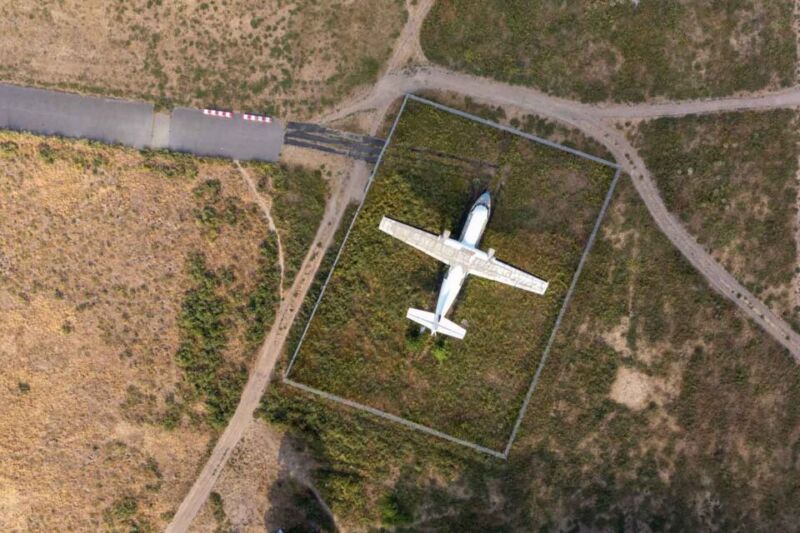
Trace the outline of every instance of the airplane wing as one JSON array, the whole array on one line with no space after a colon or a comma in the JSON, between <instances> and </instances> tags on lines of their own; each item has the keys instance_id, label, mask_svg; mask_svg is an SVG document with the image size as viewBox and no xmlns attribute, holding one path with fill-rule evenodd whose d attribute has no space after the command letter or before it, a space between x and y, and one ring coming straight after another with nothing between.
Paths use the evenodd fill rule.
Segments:
<instances>
[{"instance_id":1,"label":"airplane wing","mask_svg":"<svg viewBox=\"0 0 800 533\"><path fill-rule=\"evenodd\" d=\"M495 281L541 295L543 295L548 287L548 282L499 261L491 257L484 260L473 261L469 266L469 274Z\"/></svg>"},{"instance_id":2,"label":"airplane wing","mask_svg":"<svg viewBox=\"0 0 800 533\"><path fill-rule=\"evenodd\" d=\"M383 216L378 229L392 236L448 265L461 265L472 275L495 281L541 295L545 293L548 286L548 282L499 261L493 257L493 251L487 253L465 245L459 241L449 238L449 232L439 236Z\"/></svg>"},{"instance_id":3,"label":"airplane wing","mask_svg":"<svg viewBox=\"0 0 800 533\"><path fill-rule=\"evenodd\" d=\"M392 236L448 265L455 260L459 250L451 245L448 245L449 241L456 242L448 238L447 233L441 236L430 233L386 217L383 217L379 225L379 229Z\"/></svg>"}]
</instances>

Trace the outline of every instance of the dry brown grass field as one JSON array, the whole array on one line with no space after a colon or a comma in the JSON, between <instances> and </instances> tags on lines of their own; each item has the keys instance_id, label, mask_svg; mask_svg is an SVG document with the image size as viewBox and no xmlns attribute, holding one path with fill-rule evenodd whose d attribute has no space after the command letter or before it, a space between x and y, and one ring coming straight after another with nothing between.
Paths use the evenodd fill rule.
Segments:
<instances>
[{"instance_id":1,"label":"dry brown grass field","mask_svg":"<svg viewBox=\"0 0 800 533\"><path fill-rule=\"evenodd\" d=\"M231 162L140 152L122 148L20 134L0 133L0 401L4 407L0 426L0 530L41 530L162 529L192 482L220 425L238 399L239 378L244 374L261 336L252 323L267 327L277 291L264 242L268 242L268 228L240 174ZM190 266L199 253L205 258L205 276L214 282L211 301L222 305L218 320L224 334L217 363L206 375L180 361L179 349L192 342L192 295L204 295ZM327 192L320 173L303 172L307 182L317 180L323 206ZM296 221L280 220L279 230L285 239ZM262 167L261 172L291 173L297 169Z\"/></svg>"},{"instance_id":2,"label":"dry brown grass field","mask_svg":"<svg viewBox=\"0 0 800 533\"><path fill-rule=\"evenodd\" d=\"M373 82L405 20L404 2L395 0L330 0L326 2L270 0L233 0L225 2L169 1L158 0L108 1L48 0L41 2L2 3L0 13L0 80L145 99L167 104L213 105L292 116L307 115L341 98L357 86Z\"/></svg>"}]
</instances>

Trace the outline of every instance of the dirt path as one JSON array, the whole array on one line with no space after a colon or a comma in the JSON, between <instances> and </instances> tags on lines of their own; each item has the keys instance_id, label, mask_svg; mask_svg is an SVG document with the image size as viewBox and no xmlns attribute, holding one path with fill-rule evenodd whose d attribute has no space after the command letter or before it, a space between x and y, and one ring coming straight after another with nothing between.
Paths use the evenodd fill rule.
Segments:
<instances>
[{"instance_id":1,"label":"dirt path","mask_svg":"<svg viewBox=\"0 0 800 533\"><path fill-rule=\"evenodd\" d=\"M385 68L384 72L393 72L410 64L425 64L427 61L420 43L419 36L422 25L434 3L434 0L422 0L414 4L407 2L406 6L409 12L409 17L395 44L395 46Z\"/></svg>"},{"instance_id":2,"label":"dirt path","mask_svg":"<svg viewBox=\"0 0 800 533\"><path fill-rule=\"evenodd\" d=\"M279 299L283 300L284 295L285 275L285 264L284 253L280 234L271 214L272 202L272 196L265 197L260 193L248 172L243 168L238 160L234 160L235 164L252 194L254 199L263 212L268 223L268 228L275 233L276 237L278 257L280 273L279 294ZM271 175L268 182L270 193L273 191L273 185Z\"/></svg>"},{"instance_id":3,"label":"dirt path","mask_svg":"<svg viewBox=\"0 0 800 533\"><path fill-rule=\"evenodd\" d=\"M330 246L336 229L353 193L353 183L365 183L368 169L364 163L356 163L348 179L339 183L327 205L320 225L313 242L301 266L300 271L290 289L281 302L274 322L258 352L256 361L252 369L236 410L216 444L207 462L167 528L167 532L182 532L187 530L192 520L206 500L227 460L241 438L248 424L252 421L253 415L268 384L277 359L280 355L291 325L294 320L324 256L323 251Z\"/></svg>"},{"instance_id":4,"label":"dirt path","mask_svg":"<svg viewBox=\"0 0 800 533\"><path fill-rule=\"evenodd\" d=\"M800 266L800 143L798 143L797 150L797 169L795 179L796 195L795 206L797 210L795 220L796 224L795 229L796 261L796 265ZM791 285L790 304L792 309L800 308L800 270L796 268Z\"/></svg>"},{"instance_id":5,"label":"dirt path","mask_svg":"<svg viewBox=\"0 0 800 533\"><path fill-rule=\"evenodd\" d=\"M730 274L692 237L682 224L668 211L660 195L654 180L639 154L621 132L612 125L586 122L581 129L603 142L630 176L636 189L659 228L680 251L696 270L700 272L717 291L737 305L742 311L789 351L796 362L800 364L800 335L792 329L790 325L765 305Z\"/></svg>"},{"instance_id":6,"label":"dirt path","mask_svg":"<svg viewBox=\"0 0 800 533\"><path fill-rule=\"evenodd\" d=\"M332 122L360 112L376 110L405 93L428 89L452 91L497 104L512 105L531 110L549 108L552 115L608 120L640 119L754 109L769 109L793 107L800 107L800 87L754 95L736 97L663 103L590 105L552 96L531 88L509 84L429 65L412 67L387 73L367 96L350 102L339 109L318 117L321 122Z\"/></svg>"},{"instance_id":7,"label":"dirt path","mask_svg":"<svg viewBox=\"0 0 800 533\"><path fill-rule=\"evenodd\" d=\"M692 114L703 114L734 111L795 107L800 106L800 87L793 87L788 89L772 92L765 92L758 94L713 99L643 104L619 104L599 106L589 106L587 113L598 118L629 119L685 116Z\"/></svg>"}]
</instances>

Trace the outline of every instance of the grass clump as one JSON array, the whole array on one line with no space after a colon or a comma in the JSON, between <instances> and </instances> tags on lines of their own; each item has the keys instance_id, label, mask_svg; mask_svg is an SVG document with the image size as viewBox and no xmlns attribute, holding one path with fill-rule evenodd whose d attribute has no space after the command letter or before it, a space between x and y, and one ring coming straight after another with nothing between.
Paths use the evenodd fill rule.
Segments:
<instances>
[{"instance_id":1,"label":"grass clump","mask_svg":"<svg viewBox=\"0 0 800 533\"><path fill-rule=\"evenodd\" d=\"M213 239L218 236L224 225L234 226L245 218L244 208L240 199L235 196L223 196L221 182L217 179L208 179L194 188L192 192L198 201L203 202L202 206L195 208L194 215L197 222L205 231L208 236Z\"/></svg>"},{"instance_id":2,"label":"grass clump","mask_svg":"<svg viewBox=\"0 0 800 533\"><path fill-rule=\"evenodd\" d=\"M117 500L108 508L104 511L103 516L105 524L112 530L120 530L124 529L133 532L139 532L144 533L153 531L152 525L137 516L139 509L138 501L134 496L127 495Z\"/></svg>"},{"instance_id":3,"label":"grass clump","mask_svg":"<svg viewBox=\"0 0 800 533\"><path fill-rule=\"evenodd\" d=\"M397 494L392 493L384 496L379 502L379 509L382 523L388 526L399 526L408 524L413 521L413 516L400 499Z\"/></svg>"},{"instance_id":4,"label":"grass clump","mask_svg":"<svg viewBox=\"0 0 800 533\"><path fill-rule=\"evenodd\" d=\"M19 149L19 145L15 142L10 140L0 142L0 156L7 157L12 157L18 154Z\"/></svg>"},{"instance_id":5,"label":"grass clump","mask_svg":"<svg viewBox=\"0 0 800 533\"><path fill-rule=\"evenodd\" d=\"M247 338L251 343L261 340L267 327L273 322L279 301L280 287L280 266L278 262L276 235L270 230L267 238L262 243L260 247L258 278L258 283L248 299L248 310L250 318L250 325L247 331Z\"/></svg>"},{"instance_id":6,"label":"grass clump","mask_svg":"<svg viewBox=\"0 0 800 533\"><path fill-rule=\"evenodd\" d=\"M209 501L216 524L216 531L222 533L230 530L230 524L224 508L224 503L221 495L217 491L212 491L209 495Z\"/></svg>"},{"instance_id":7,"label":"grass clump","mask_svg":"<svg viewBox=\"0 0 800 533\"><path fill-rule=\"evenodd\" d=\"M198 168L195 160L192 156L175 152L157 151L143 151L144 159L143 166L150 171L168 178L177 178L192 179L198 176Z\"/></svg>"}]
</instances>

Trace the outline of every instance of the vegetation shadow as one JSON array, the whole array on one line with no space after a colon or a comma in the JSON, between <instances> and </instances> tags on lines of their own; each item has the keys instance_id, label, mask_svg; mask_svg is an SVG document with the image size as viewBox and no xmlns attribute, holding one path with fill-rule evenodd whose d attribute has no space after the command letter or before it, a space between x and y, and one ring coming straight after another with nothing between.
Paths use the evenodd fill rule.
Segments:
<instances>
[{"instance_id":1,"label":"vegetation shadow","mask_svg":"<svg viewBox=\"0 0 800 533\"><path fill-rule=\"evenodd\" d=\"M269 507L264 517L265 531L272 532L281 530L287 533L325 533L338 531L330 509L312 483L308 465L314 464L301 441L287 434L282 440L278 456L280 468L277 479L268 490Z\"/></svg>"}]
</instances>

